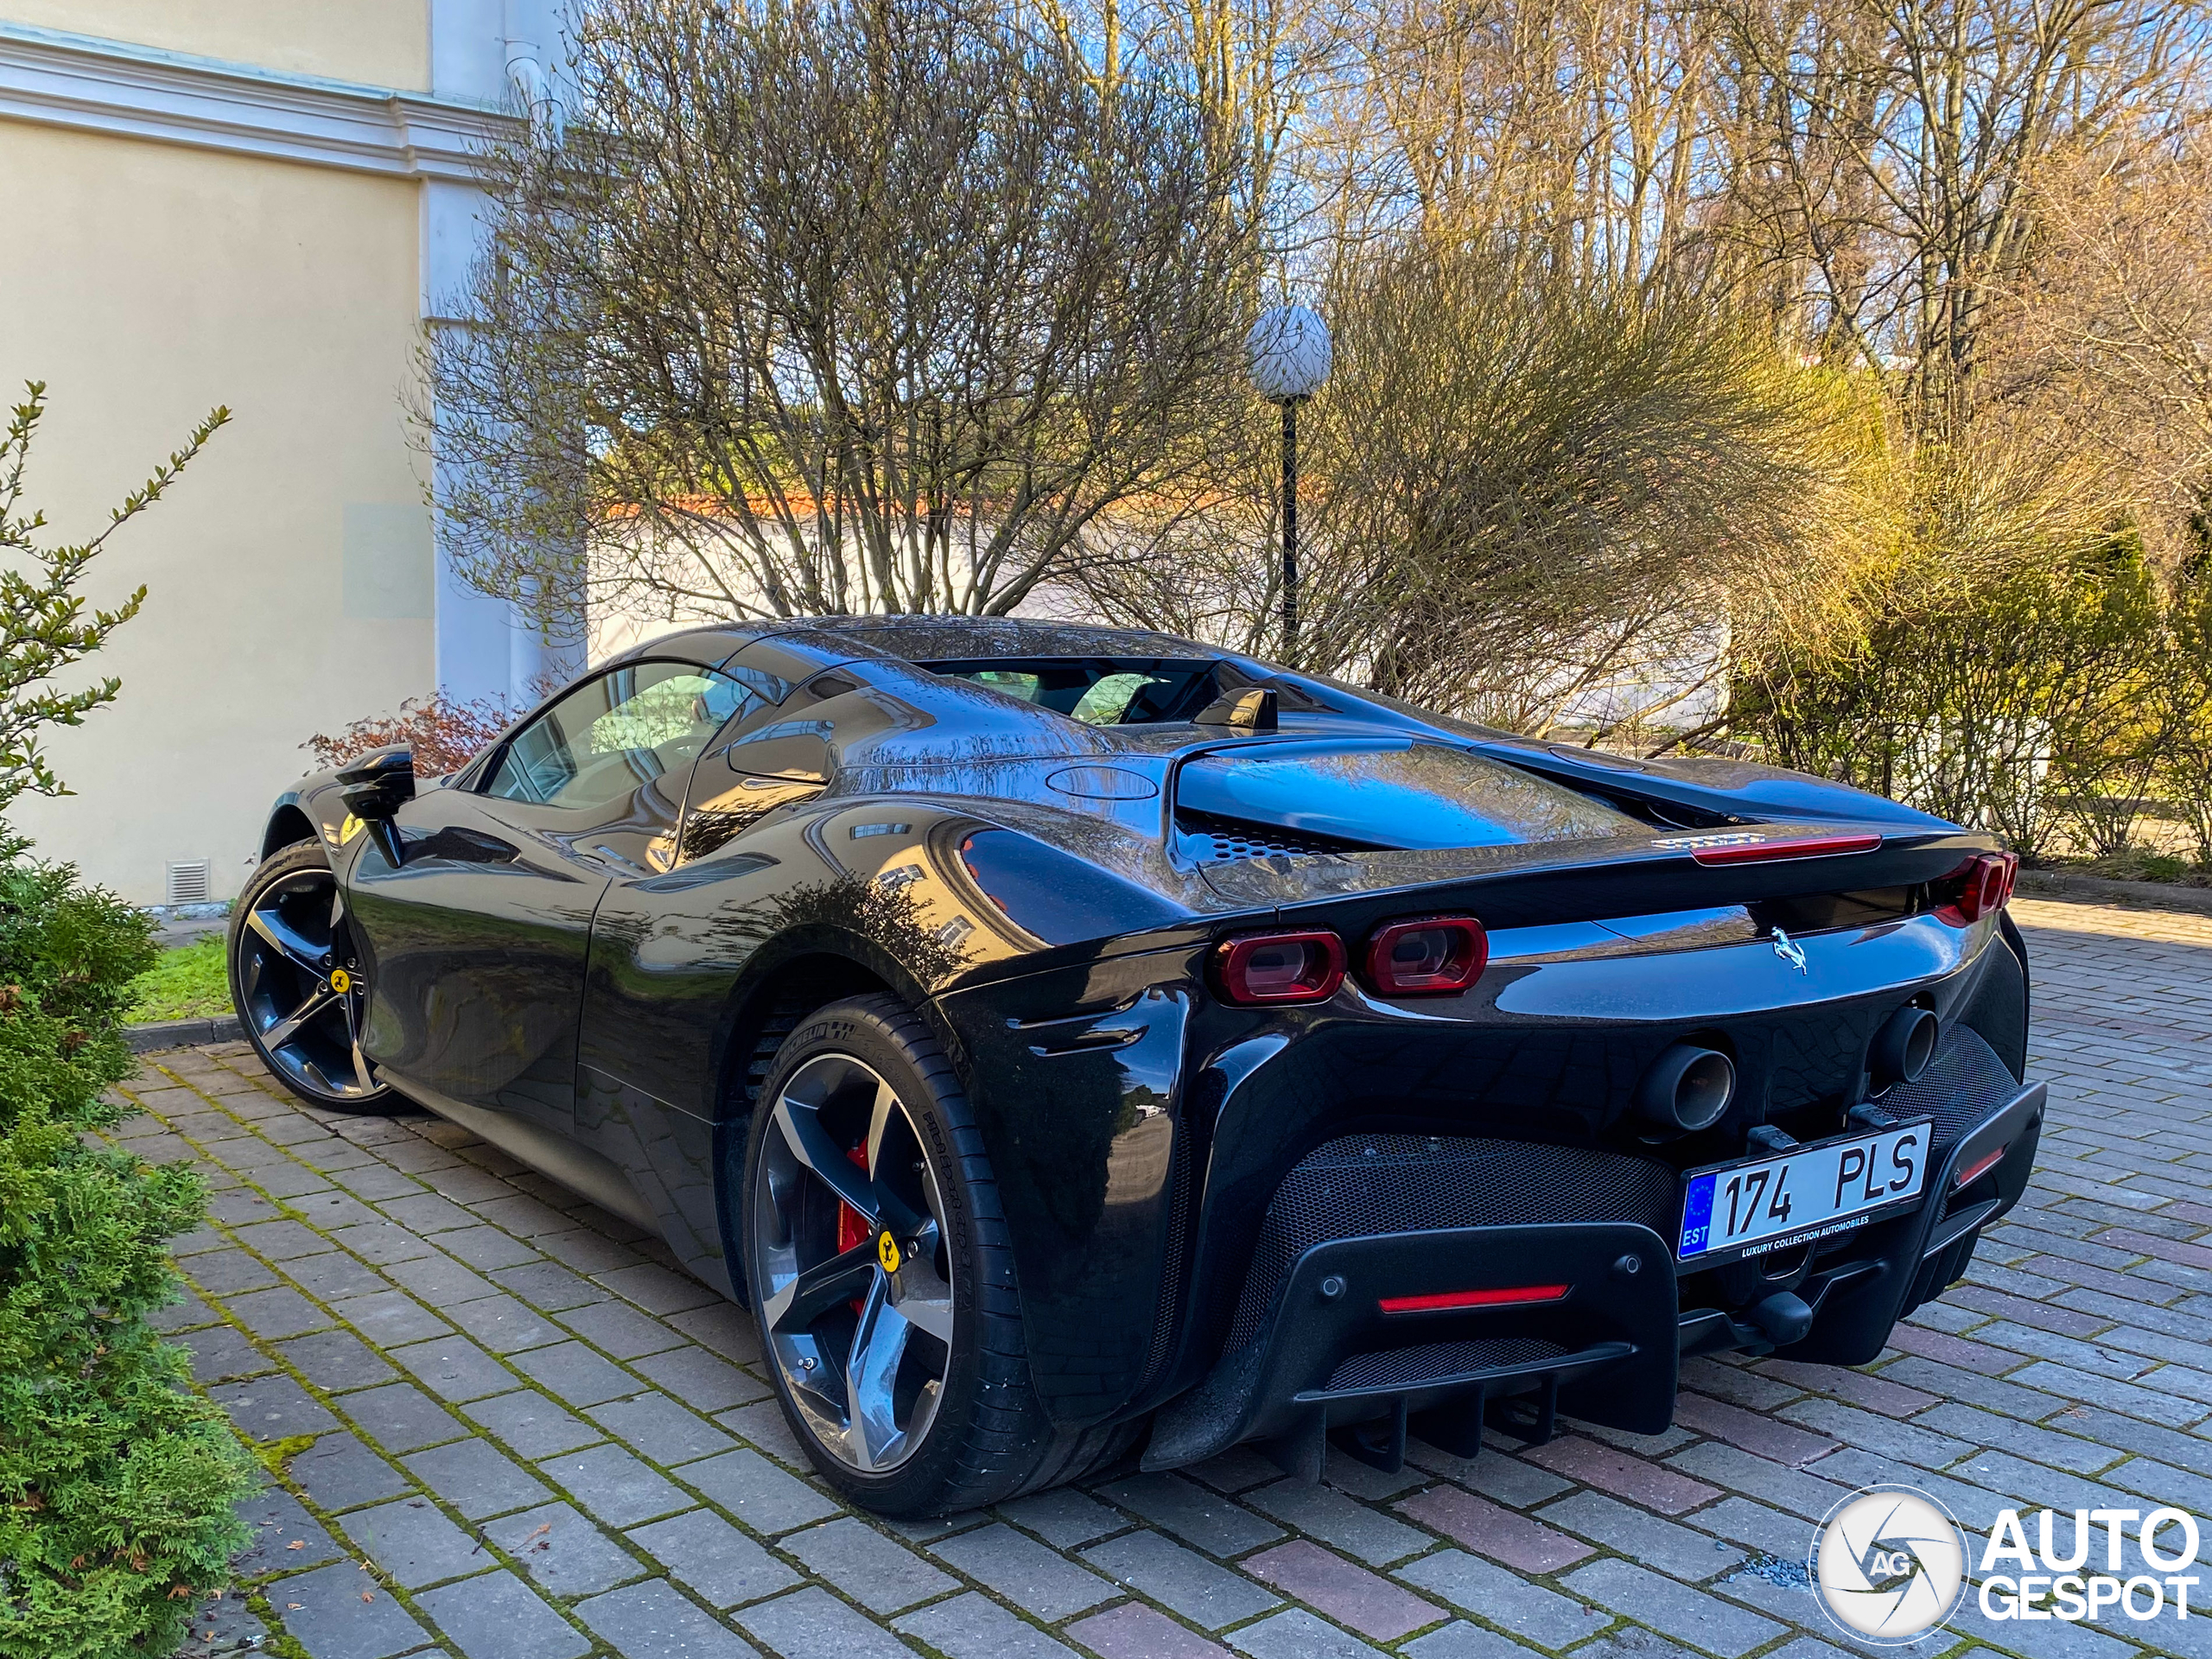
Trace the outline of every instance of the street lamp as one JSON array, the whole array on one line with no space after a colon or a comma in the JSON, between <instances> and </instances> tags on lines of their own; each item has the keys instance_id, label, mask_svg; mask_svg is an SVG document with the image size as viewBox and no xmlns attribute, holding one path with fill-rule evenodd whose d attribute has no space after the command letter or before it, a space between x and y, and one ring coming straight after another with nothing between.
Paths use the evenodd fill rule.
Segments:
<instances>
[{"instance_id":1,"label":"street lamp","mask_svg":"<svg viewBox=\"0 0 2212 1659\"><path fill-rule=\"evenodd\" d=\"M1332 345L1326 324L1316 311L1300 305L1283 305L1262 313L1248 334L1247 349L1250 381L1262 396L1281 405L1282 429L1282 654L1287 663L1295 657L1298 637L1296 482L1296 407L1324 385L1332 367Z\"/></svg>"}]
</instances>

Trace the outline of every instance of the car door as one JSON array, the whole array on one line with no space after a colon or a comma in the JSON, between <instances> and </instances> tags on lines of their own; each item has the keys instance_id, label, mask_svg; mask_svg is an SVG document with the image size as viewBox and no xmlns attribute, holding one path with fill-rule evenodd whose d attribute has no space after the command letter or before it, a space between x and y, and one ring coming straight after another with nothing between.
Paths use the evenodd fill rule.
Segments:
<instances>
[{"instance_id":1,"label":"car door","mask_svg":"<svg viewBox=\"0 0 2212 1659\"><path fill-rule=\"evenodd\" d=\"M611 880L671 868L690 769L703 743L747 702L743 684L697 662L658 659L625 664L580 682L514 734L469 787L425 790L398 814L404 856L396 869L373 848L363 854L351 878L350 910L373 956L365 1050L400 1087L520 1118L539 1128L573 1133L577 1029L593 916Z\"/></svg>"}]
</instances>

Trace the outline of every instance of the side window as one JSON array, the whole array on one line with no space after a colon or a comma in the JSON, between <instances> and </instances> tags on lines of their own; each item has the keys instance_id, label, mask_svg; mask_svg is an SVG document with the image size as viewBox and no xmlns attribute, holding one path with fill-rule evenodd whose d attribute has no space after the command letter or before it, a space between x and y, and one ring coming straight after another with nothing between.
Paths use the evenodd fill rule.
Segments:
<instances>
[{"instance_id":1,"label":"side window","mask_svg":"<svg viewBox=\"0 0 2212 1659\"><path fill-rule=\"evenodd\" d=\"M666 772L688 766L697 758L708 738L758 698L744 684L704 667L674 662L644 662L626 665L575 687L514 737L483 791L490 796L543 804L582 808L608 804Z\"/></svg>"}]
</instances>

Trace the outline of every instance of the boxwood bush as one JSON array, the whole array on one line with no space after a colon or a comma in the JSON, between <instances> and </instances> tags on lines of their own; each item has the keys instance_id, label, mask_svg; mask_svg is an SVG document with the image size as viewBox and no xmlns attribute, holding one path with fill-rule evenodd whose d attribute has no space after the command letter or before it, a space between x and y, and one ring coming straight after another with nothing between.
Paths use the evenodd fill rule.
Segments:
<instances>
[{"instance_id":1,"label":"boxwood bush","mask_svg":"<svg viewBox=\"0 0 2212 1659\"><path fill-rule=\"evenodd\" d=\"M81 885L70 866L35 862L2 844L0 850L0 1654L10 1659L89 1659L171 1653L204 1592L219 1584L247 1533L231 1506L251 1490L251 1464L219 1410L188 1389L187 1356L149 1326L149 1316L178 1294L165 1243L203 1218L205 1195L200 1179L181 1166L153 1166L98 1138L125 1115L111 1091L132 1064L118 1028L134 981L155 957L146 918L109 894Z\"/></svg>"}]
</instances>

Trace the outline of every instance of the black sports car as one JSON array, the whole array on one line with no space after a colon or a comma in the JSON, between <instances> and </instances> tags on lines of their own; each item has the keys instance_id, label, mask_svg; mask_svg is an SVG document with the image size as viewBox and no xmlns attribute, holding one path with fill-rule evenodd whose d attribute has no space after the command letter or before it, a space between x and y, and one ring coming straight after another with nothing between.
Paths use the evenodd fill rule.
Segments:
<instances>
[{"instance_id":1,"label":"black sports car","mask_svg":"<svg viewBox=\"0 0 2212 1659\"><path fill-rule=\"evenodd\" d=\"M280 798L230 935L236 1003L255 1046L301 1097L346 1110L418 1102L663 1238L693 1273L752 1307L785 1413L823 1474L861 1503L898 1515L981 1505L1126 1458L1168 1468L1249 1441L1310 1477L1329 1444L1395 1468L1408 1433L1471 1457L1485 1421L1526 1440L1550 1434L1557 1413L1643 1433L1669 1424L1681 1357L1724 1350L1863 1363L1903 1313L1949 1284L2030 1178L2044 1091L2024 1085L2028 973L2005 909L2014 863L1986 837L1829 782L1728 760L1643 761L1504 735L1176 638L1045 623L878 617L698 629L635 647L553 697L453 777L417 780L402 749L306 779Z\"/></svg>"}]
</instances>

